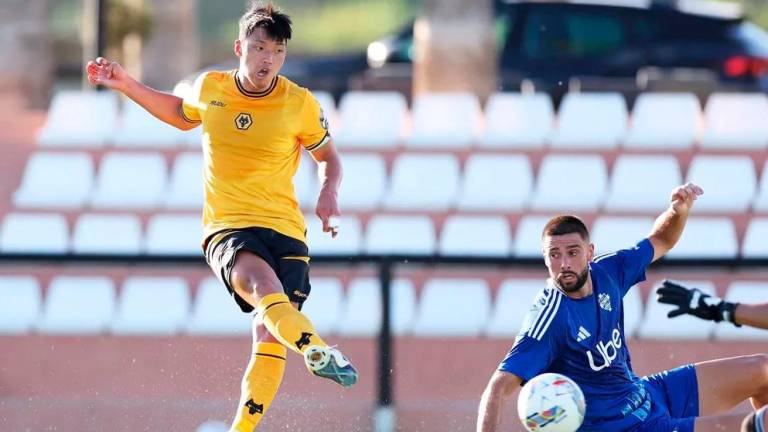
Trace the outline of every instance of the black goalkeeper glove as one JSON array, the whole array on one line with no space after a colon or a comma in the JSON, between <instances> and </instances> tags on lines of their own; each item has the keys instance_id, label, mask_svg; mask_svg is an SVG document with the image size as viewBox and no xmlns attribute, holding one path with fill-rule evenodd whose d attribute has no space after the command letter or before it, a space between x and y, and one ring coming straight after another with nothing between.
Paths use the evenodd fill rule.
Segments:
<instances>
[{"instance_id":1,"label":"black goalkeeper glove","mask_svg":"<svg viewBox=\"0 0 768 432\"><path fill-rule=\"evenodd\" d=\"M688 288L678 283L668 280L664 280L663 285L656 290L659 303L669 304L678 307L667 313L668 318L673 318L685 314L689 314L703 319L717 322L724 321L730 322L739 327L741 326L734 321L736 308L739 303L731 303L705 293L697 288Z\"/></svg>"}]
</instances>

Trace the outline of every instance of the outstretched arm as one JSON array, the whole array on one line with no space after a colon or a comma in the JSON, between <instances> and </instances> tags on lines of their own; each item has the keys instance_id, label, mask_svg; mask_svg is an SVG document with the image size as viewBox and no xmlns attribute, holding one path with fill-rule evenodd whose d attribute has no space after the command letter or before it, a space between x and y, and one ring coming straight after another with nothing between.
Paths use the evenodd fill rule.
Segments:
<instances>
[{"instance_id":1,"label":"outstretched arm","mask_svg":"<svg viewBox=\"0 0 768 432\"><path fill-rule=\"evenodd\" d=\"M174 95L152 89L131 77L122 67L119 63L110 61L101 56L93 61L88 62L86 69L89 82L94 85L101 85L122 93L137 103L154 116L165 123L183 130L188 130L198 126L199 122L190 121L185 119L182 114L182 99Z\"/></svg>"},{"instance_id":2,"label":"outstretched arm","mask_svg":"<svg viewBox=\"0 0 768 432\"><path fill-rule=\"evenodd\" d=\"M671 195L669 208L660 215L656 220L649 239L654 248L653 262L657 260L666 254L677 243L681 236L688 217L689 212L694 202L699 196L703 194L703 190L698 186L690 182L674 189Z\"/></svg>"},{"instance_id":3,"label":"outstretched arm","mask_svg":"<svg viewBox=\"0 0 768 432\"><path fill-rule=\"evenodd\" d=\"M504 403L508 397L512 395L519 389L522 382L521 378L511 373L500 371L496 371L492 376L481 398L478 411L477 428L477 432L492 432L496 431L501 421L501 414Z\"/></svg>"}]
</instances>

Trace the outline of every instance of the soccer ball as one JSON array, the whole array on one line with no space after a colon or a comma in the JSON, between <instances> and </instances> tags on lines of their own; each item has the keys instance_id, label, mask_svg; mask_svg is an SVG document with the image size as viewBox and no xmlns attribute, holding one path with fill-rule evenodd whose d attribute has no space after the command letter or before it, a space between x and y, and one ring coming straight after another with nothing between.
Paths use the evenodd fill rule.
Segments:
<instances>
[{"instance_id":1,"label":"soccer ball","mask_svg":"<svg viewBox=\"0 0 768 432\"><path fill-rule=\"evenodd\" d=\"M553 373L546 373L537 376L526 383L521 390L518 399L518 415L526 430L532 432L575 432L581 424L584 418L586 405L582 391L576 383L564 375Z\"/></svg>"}]
</instances>

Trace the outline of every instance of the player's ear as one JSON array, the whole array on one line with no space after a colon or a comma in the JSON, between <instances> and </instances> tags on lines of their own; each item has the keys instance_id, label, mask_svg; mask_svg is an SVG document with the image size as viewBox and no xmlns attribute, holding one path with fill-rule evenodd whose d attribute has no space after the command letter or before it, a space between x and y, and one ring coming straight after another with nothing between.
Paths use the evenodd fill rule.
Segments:
<instances>
[{"instance_id":1,"label":"player's ear","mask_svg":"<svg viewBox=\"0 0 768 432\"><path fill-rule=\"evenodd\" d=\"M234 52L237 57L241 57L242 55L242 43L240 39L239 38L234 41Z\"/></svg>"},{"instance_id":2,"label":"player's ear","mask_svg":"<svg viewBox=\"0 0 768 432\"><path fill-rule=\"evenodd\" d=\"M594 255L595 247L593 243L589 243L588 248L588 261L590 261L593 259Z\"/></svg>"}]
</instances>

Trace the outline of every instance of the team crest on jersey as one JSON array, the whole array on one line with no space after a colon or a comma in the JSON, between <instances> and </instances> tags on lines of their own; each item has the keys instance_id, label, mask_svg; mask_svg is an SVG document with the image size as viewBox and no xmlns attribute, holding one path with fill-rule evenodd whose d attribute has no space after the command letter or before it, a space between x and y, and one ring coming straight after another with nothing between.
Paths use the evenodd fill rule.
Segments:
<instances>
[{"instance_id":1,"label":"team crest on jersey","mask_svg":"<svg viewBox=\"0 0 768 432\"><path fill-rule=\"evenodd\" d=\"M236 127L240 130L245 130L249 129L252 124L252 116L248 113L239 113L235 119L235 123Z\"/></svg>"},{"instance_id":2,"label":"team crest on jersey","mask_svg":"<svg viewBox=\"0 0 768 432\"><path fill-rule=\"evenodd\" d=\"M603 309L607 311L612 311L609 294L605 293L601 293L598 298L599 300L599 306Z\"/></svg>"}]
</instances>

